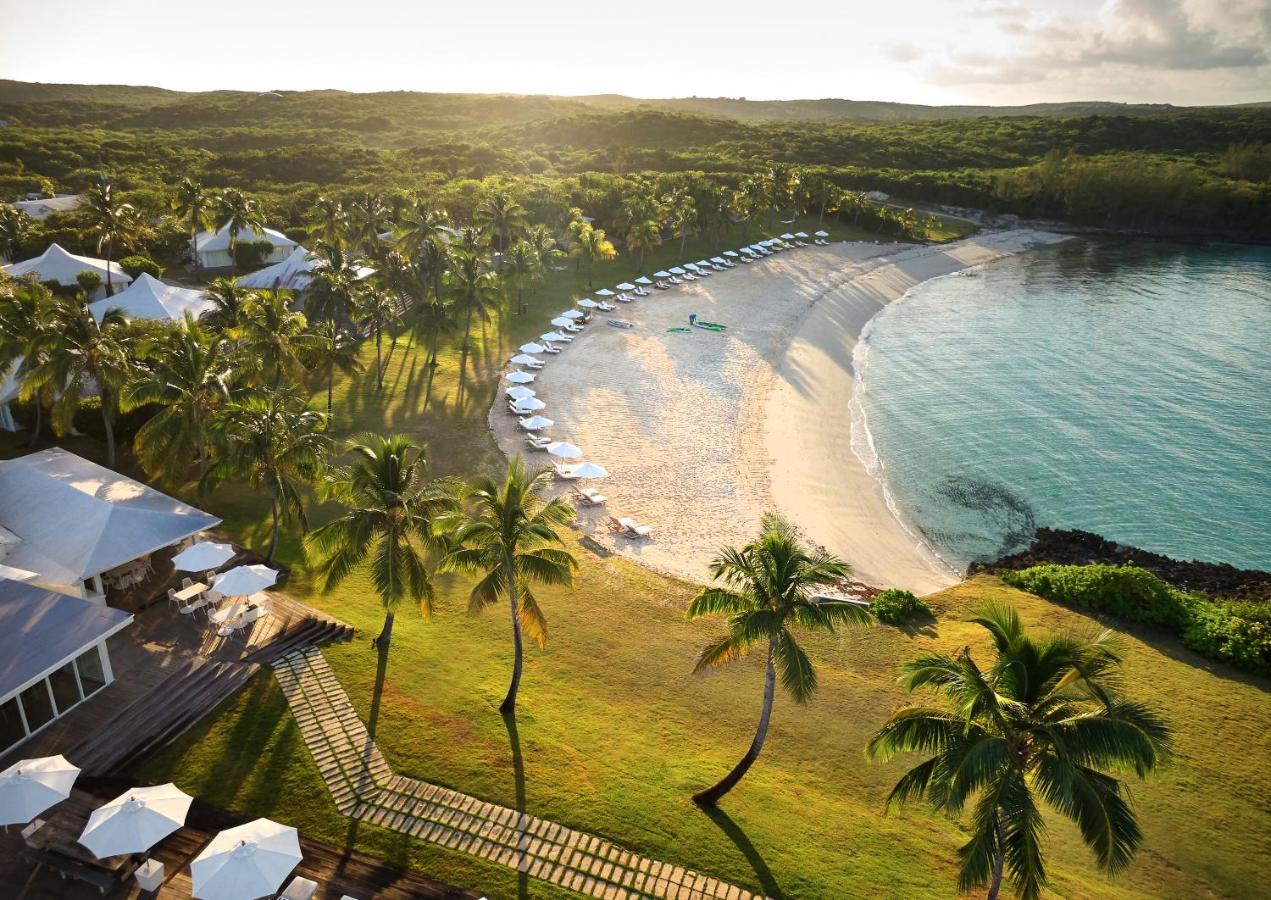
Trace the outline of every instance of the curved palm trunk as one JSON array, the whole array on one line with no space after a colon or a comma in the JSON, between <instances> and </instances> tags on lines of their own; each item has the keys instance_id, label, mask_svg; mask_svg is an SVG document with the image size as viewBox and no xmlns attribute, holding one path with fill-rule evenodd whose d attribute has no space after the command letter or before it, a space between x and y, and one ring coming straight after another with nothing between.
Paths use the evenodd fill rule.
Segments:
<instances>
[{"instance_id":1,"label":"curved palm trunk","mask_svg":"<svg viewBox=\"0 0 1271 900\"><path fill-rule=\"evenodd\" d=\"M377 360L377 385L379 390L383 391L384 373L384 366L382 352L382 331L378 321L375 325L376 348Z\"/></svg>"},{"instance_id":2,"label":"curved palm trunk","mask_svg":"<svg viewBox=\"0 0 1271 900\"><path fill-rule=\"evenodd\" d=\"M326 408L328 420L332 418L333 398L334 365L328 365L327 399Z\"/></svg>"},{"instance_id":3,"label":"curved palm trunk","mask_svg":"<svg viewBox=\"0 0 1271 900\"><path fill-rule=\"evenodd\" d=\"M515 709L515 704L522 672L523 658L523 642L519 617L519 605L514 574L509 574L509 597L513 631L514 661L512 678L507 694L500 706L500 711L504 713L512 713ZM509 560L507 564L510 570L512 565Z\"/></svg>"},{"instance_id":4,"label":"curved palm trunk","mask_svg":"<svg viewBox=\"0 0 1271 900\"><path fill-rule=\"evenodd\" d=\"M43 422L43 403L37 395L34 399L35 413L35 420L30 439L28 444L28 448L34 448L39 438Z\"/></svg>"},{"instance_id":5,"label":"curved palm trunk","mask_svg":"<svg viewBox=\"0 0 1271 900\"><path fill-rule=\"evenodd\" d=\"M108 297L113 296L112 272L113 248L113 240L107 243L107 267L106 292Z\"/></svg>"},{"instance_id":6,"label":"curved palm trunk","mask_svg":"<svg viewBox=\"0 0 1271 900\"><path fill-rule=\"evenodd\" d=\"M107 448L107 466L114 469L116 457L113 424L109 410L111 405L108 393L104 389L101 394L101 410L104 426Z\"/></svg>"},{"instance_id":7,"label":"curved palm trunk","mask_svg":"<svg viewBox=\"0 0 1271 900\"><path fill-rule=\"evenodd\" d=\"M994 866L988 891L986 896L987 900L998 900L1002 878L1004 857L1002 847L1002 830L999 816L996 826L998 841L998 849L995 855Z\"/></svg>"},{"instance_id":8,"label":"curved palm trunk","mask_svg":"<svg viewBox=\"0 0 1271 900\"><path fill-rule=\"evenodd\" d=\"M394 612L388 611L386 615L382 629L380 633L374 641L372 645L383 651L388 649L390 645L395 617Z\"/></svg>"},{"instance_id":9,"label":"curved palm trunk","mask_svg":"<svg viewBox=\"0 0 1271 900\"><path fill-rule=\"evenodd\" d=\"M766 738L773 702L775 687L775 676L774 659L775 637L769 643L766 667L763 706L755 735L749 750L739 762L722 780L712 787L693 795L693 802L701 806L712 807L741 780L758 757Z\"/></svg>"},{"instance_id":10,"label":"curved palm trunk","mask_svg":"<svg viewBox=\"0 0 1271 900\"><path fill-rule=\"evenodd\" d=\"M266 559L269 564L273 562L277 544L279 531L279 520L280 516L278 499L275 494L271 500L271 514L272 518L271 537L269 548Z\"/></svg>"}]
</instances>

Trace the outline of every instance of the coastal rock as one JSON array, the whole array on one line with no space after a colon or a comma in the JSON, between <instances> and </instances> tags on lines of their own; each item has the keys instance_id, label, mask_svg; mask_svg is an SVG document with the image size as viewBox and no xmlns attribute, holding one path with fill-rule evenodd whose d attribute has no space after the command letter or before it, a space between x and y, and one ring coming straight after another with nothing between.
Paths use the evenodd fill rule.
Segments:
<instances>
[{"instance_id":1,"label":"coastal rock","mask_svg":"<svg viewBox=\"0 0 1271 900\"><path fill-rule=\"evenodd\" d=\"M1180 590L1216 597L1247 600L1271 599L1271 572L1240 569L1225 563L1214 563L1195 560L1183 561L1110 541L1092 532L1041 527L1036 530L1029 548L986 563L972 563L967 572L968 576L983 572L994 573L1023 569L1043 563L1078 565L1096 564L1133 565L1151 572Z\"/></svg>"}]
</instances>

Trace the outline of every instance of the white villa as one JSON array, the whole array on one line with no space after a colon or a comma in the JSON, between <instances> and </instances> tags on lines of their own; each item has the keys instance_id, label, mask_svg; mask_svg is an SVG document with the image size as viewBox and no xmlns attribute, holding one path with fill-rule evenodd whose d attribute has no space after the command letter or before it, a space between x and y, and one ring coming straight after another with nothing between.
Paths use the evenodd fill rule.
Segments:
<instances>
[{"instance_id":1,"label":"white villa","mask_svg":"<svg viewBox=\"0 0 1271 900\"><path fill-rule=\"evenodd\" d=\"M219 519L140 483L56 447L0 463L0 754L37 732L113 680L106 640L134 620L130 613L107 606L105 580L143 568L151 553L177 544L219 523Z\"/></svg>"},{"instance_id":2,"label":"white villa","mask_svg":"<svg viewBox=\"0 0 1271 900\"><path fill-rule=\"evenodd\" d=\"M236 279L238 285L245 288L260 290L270 290L287 289L301 291L308 286L311 272L319 258L299 244L285 260ZM358 267L357 278L362 279L374 273L374 269L367 267Z\"/></svg>"},{"instance_id":3,"label":"white villa","mask_svg":"<svg viewBox=\"0 0 1271 900\"><path fill-rule=\"evenodd\" d=\"M106 298L107 276L108 270L112 286L116 291L127 286L134 280L113 261L108 264L106 260L72 254L54 242L38 257L0 267L1 271L15 278L31 276L42 282L54 282L65 287L78 287L76 279L80 272L87 271L95 272L102 278L102 284L89 299Z\"/></svg>"},{"instance_id":4,"label":"white villa","mask_svg":"<svg viewBox=\"0 0 1271 900\"><path fill-rule=\"evenodd\" d=\"M80 194L58 194L52 197L36 197L15 201L12 205L36 220L42 221L52 214L71 211L78 206L80 199Z\"/></svg>"},{"instance_id":5,"label":"white villa","mask_svg":"<svg viewBox=\"0 0 1271 900\"><path fill-rule=\"evenodd\" d=\"M90 303L88 308L99 323L109 309L120 309L131 318L143 318L182 323L186 311L197 318L214 307L213 303L202 290L183 288L167 284L147 273L141 273L129 287L113 296Z\"/></svg>"},{"instance_id":6,"label":"white villa","mask_svg":"<svg viewBox=\"0 0 1271 900\"><path fill-rule=\"evenodd\" d=\"M195 238L195 247L201 266L205 268L229 268L234 264L229 249L229 230L227 225L214 232L208 231L200 232ZM240 229L236 235L236 241L243 243L264 241L272 244L273 250L263 261L267 263L276 263L284 261L299 245L278 231L266 228L261 231L254 231L250 229Z\"/></svg>"}]
</instances>

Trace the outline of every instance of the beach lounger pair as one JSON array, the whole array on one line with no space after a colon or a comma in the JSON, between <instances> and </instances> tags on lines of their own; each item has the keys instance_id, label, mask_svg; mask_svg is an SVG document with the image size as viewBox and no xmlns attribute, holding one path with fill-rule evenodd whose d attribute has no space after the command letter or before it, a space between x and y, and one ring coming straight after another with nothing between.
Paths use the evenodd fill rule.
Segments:
<instances>
[{"instance_id":1,"label":"beach lounger pair","mask_svg":"<svg viewBox=\"0 0 1271 900\"><path fill-rule=\"evenodd\" d=\"M543 344L543 352L549 354L558 354L562 351L549 343Z\"/></svg>"},{"instance_id":2,"label":"beach lounger pair","mask_svg":"<svg viewBox=\"0 0 1271 900\"><path fill-rule=\"evenodd\" d=\"M617 307L610 303L602 301L598 304L596 308L602 311L612 311L617 308Z\"/></svg>"},{"instance_id":3,"label":"beach lounger pair","mask_svg":"<svg viewBox=\"0 0 1271 900\"><path fill-rule=\"evenodd\" d=\"M544 368L544 364L540 360L532 363L526 363L522 364L524 368L531 370L540 370Z\"/></svg>"},{"instance_id":4,"label":"beach lounger pair","mask_svg":"<svg viewBox=\"0 0 1271 900\"><path fill-rule=\"evenodd\" d=\"M636 288L633 292L636 296L641 297L649 296L651 292L644 288Z\"/></svg>"},{"instance_id":5,"label":"beach lounger pair","mask_svg":"<svg viewBox=\"0 0 1271 900\"><path fill-rule=\"evenodd\" d=\"M533 450L545 451L548 446L552 443L551 439L546 435L533 433L526 436L525 441Z\"/></svg>"},{"instance_id":6,"label":"beach lounger pair","mask_svg":"<svg viewBox=\"0 0 1271 900\"><path fill-rule=\"evenodd\" d=\"M813 242L817 245L822 246L829 246L830 243L827 239L818 238Z\"/></svg>"},{"instance_id":7,"label":"beach lounger pair","mask_svg":"<svg viewBox=\"0 0 1271 900\"><path fill-rule=\"evenodd\" d=\"M659 280L654 283L654 288L661 290L670 290L671 285L661 280Z\"/></svg>"},{"instance_id":8,"label":"beach lounger pair","mask_svg":"<svg viewBox=\"0 0 1271 900\"><path fill-rule=\"evenodd\" d=\"M653 530L648 526L640 525L633 519L629 517L615 518L610 516L608 528L612 532L622 534L630 538L650 538Z\"/></svg>"},{"instance_id":9,"label":"beach lounger pair","mask_svg":"<svg viewBox=\"0 0 1271 900\"><path fill-rule=\"evenodd\" d=\"M626 296L625 294L619 294L616 298L619 302L626 303L632 303L634 298Z\"/></svg>"},{"instance_id":10,"label":"beach lounger pair","mask_svg":"<svg viewBox=\"0 0 1271 900\"><path fill-rule=\"evenodd\" d=\"M575 489L574 492L580 503L587 506L597 506L602 505L606 502L607 497L592 489Z\"/></svg>"}]
</instances>

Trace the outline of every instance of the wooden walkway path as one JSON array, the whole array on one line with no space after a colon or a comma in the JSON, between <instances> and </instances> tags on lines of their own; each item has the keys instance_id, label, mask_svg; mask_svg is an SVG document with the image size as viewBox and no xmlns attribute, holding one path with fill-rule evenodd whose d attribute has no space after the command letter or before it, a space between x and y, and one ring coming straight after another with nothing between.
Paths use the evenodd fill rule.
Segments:
<instances>
[{"instance_id":1,"label":"wooden walkway path","mask_svg":"<svg viewBox=\"0 0 1271 900\"><path fill-rule=\"evenodd\" d=\"M275 675L341 814L505 865L532 876L603 900L633 900L646 897L673 900L758 900L751 892L707 876L637 854L600 838L439 786L393 774L319 649L311 647L295 651L274 662Z\"/></svg>"}]
</instances>

